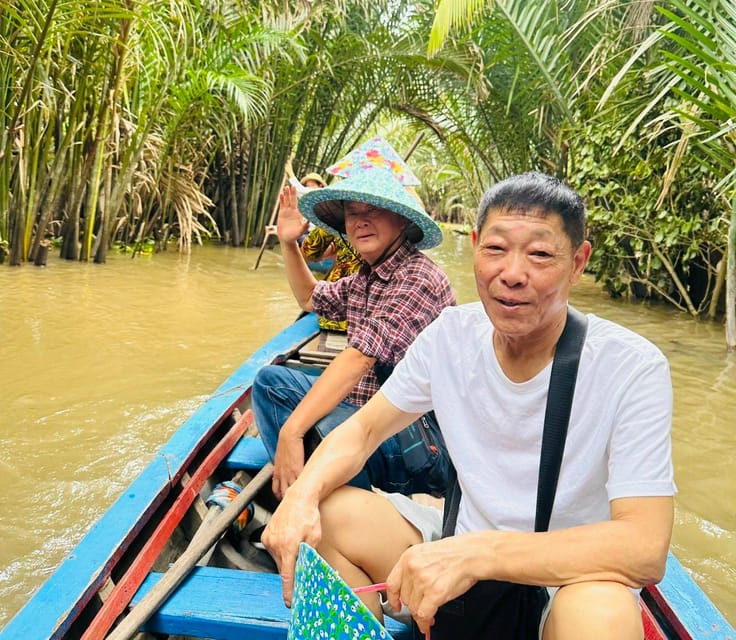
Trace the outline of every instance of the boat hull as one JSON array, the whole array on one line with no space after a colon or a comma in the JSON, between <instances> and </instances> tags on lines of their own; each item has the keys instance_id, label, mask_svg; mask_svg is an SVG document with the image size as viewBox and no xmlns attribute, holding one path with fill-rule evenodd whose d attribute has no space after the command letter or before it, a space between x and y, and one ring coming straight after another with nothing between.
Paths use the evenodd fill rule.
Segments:
<instances>
[{"instance_id":1,"label":"boat hull","mask_svg":"<svg viewBox=\"0 0 736 640\"><path fill-rule=\"evenodd\" d=\"M269 341L240 366L180 428L18 613L0 633L0 640L39 638L78 639L102 639L131 599L138 604L182 554L211 515L200 496L209 494L215 483L234 477L246 483L268 460L259 439L242 437L253 429L248 411L253 378L262 365L295 362L292 366L315 367L315 352L308 349L320 333L315 314L307 314ZM217 566L196 568L157 612L145 622L144 629L154 633L214 638L285 638L288 614L280 598L279 582L270 558L249 546L235 549L223 539L215 556L204 558ZM691 639L736 640L735 631L671 553L665 577L659 585L646 588L642 594L643 617L647 639L687 640ZM396 639L410 637L407 628L391 620L388 629Z\"/></svg>"}]
</instances>

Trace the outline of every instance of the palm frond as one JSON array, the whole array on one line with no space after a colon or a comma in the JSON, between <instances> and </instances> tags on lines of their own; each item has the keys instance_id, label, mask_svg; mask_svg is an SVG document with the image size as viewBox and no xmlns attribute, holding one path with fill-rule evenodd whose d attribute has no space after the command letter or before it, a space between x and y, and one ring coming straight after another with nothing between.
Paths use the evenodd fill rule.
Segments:
<instances>
[{"instance_id":1,"label":"palm frond","mask_svg":"<svg viewBox=\"0 0 736 640\"><path fill-rule=\"evenodd\" d=\"M449 33L453 28L470 25L476 14L485 6L493 6L493 0L439 0L436 10L427 46L427 55L431 57L437 53L445 43Z\"/></svg>"}]
</instances>

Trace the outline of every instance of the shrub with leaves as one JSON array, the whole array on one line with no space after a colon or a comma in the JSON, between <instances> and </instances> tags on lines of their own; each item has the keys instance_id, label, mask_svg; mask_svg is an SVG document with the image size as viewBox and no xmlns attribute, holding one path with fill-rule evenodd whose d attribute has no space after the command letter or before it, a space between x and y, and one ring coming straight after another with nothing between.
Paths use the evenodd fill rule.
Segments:
<instances>
[{"instance_id":1,"label":"shrub with leaves","mask_svg":"<svg viewBox=\"0 0 736 640\"><path fill-rule=\"evenodd\" d=\"M627 136L620 145L621 133L611 126L599 122L586 126L576 150L575 165L568 177L571 185L584 195L589 211L589 227L594 249L589 267L612 295L665 300L694 315L699 315L710 303L713 295L718 293L718 269L726 244L727 220L721 204L711 187L716 183L714 177L697 164L681 163L665 198L661 198L663 181L671 162L672 153L666 133L661 135L653 143L643 142L644 136Z\"/></svg>"}]
</instances>

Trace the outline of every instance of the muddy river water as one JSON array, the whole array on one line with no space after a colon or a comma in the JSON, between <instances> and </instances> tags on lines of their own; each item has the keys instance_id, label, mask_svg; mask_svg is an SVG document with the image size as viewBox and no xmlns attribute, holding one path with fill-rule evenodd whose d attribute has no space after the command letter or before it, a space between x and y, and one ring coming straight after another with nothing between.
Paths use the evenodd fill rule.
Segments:
<instances>
[{"instance_id":1,"label":"muddy river water","mask_svg":"<svg viewBox=\"0 0 736 640\"><path fill-rule=\"evenodd\" d=\"M153 456L155 451L215 388L266 339L293 321L299 312L287 286L278 251L266 251L257 271L253 268L259 251L210 246L194 248L190 257L171 252L134 258L112 253L106 265L68 263L51 256L45 269L28 265L18 268L0 267L0 551L0 629ZM668 308L609 299L589 276L573 290L572 302L583 311L591 311L625 325L655 342L670 359L675 392L673 443L678 489L673 551L733 625L736 621L736 356L725 352L722 324L694 320ZM429 253L448 273L461 303L475 299L469 236L448 234L443 245Z\"/></svg>"}]
</instances>

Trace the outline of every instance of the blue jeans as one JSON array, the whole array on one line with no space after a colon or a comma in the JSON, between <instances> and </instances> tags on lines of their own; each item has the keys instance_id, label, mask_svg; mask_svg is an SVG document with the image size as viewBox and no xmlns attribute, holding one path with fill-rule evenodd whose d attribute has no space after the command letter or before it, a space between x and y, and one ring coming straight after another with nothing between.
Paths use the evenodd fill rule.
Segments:
<instances>
[{"instance_id":1,"label":"blue jeans","mask_svg":"<svg viewBox=\"0 0 736 640\"><path fill-rule=\"evenodd\" d=\"M255 377L252 389L252 407L259 432L270 458L274 459L280 429L294 409L316 381L317 377L281 365L271 365L261 368ZM381 444L379 448L371 455L364 468L349 484L367 489L372 485L388 492L408 494L426 492L426 483L421 475L411 475L405 467L397 436L393 436ZM357 406L344 401L314 425L322 438L358 410Z\"/></svg>"}]
</instances>

